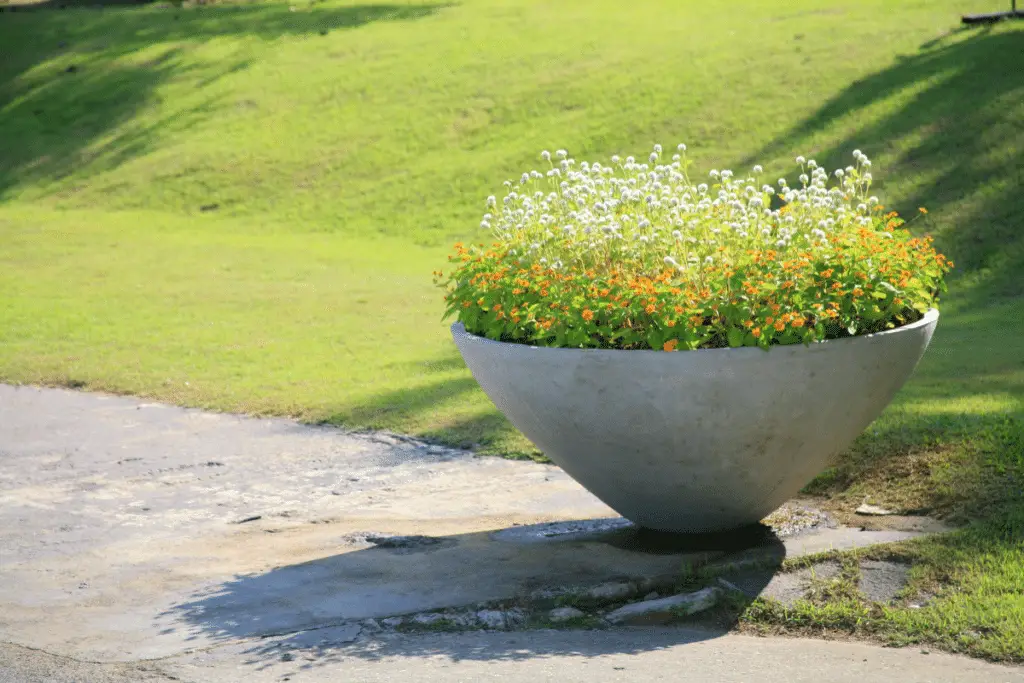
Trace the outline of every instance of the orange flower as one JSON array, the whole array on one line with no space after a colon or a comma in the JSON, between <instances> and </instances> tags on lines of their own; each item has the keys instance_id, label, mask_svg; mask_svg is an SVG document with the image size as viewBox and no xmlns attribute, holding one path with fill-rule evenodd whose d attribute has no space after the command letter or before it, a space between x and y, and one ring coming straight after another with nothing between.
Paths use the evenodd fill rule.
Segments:
<instances>
[{"instance_id":1,"label":"orange flower","mask_svg":"<svg viewBox=\"0 0 1024 683\"><path fill-rule=\"evenodd\" d=\"M774 329L778 331L780 331L784 330L785 326L785 324L780 320L781 321L777 321L774 325Z\"/></svg>"},{"instance_id":2,"label":"orange flower","mask_svg":"<svg viewBox=\"0 0 1024 683\"><path fill-rule=\"evenodd\" d=\"M673 320L669 320L665 323L667 327L671 328L676 326L676 322Z\"/></svg>"},{"instance_id":3,"label":"orange flower","mask_svg":"<svg viewBox=\"0 0 1024 683\"><path fill-rule=\"evenodd\" d=\"M582 311L582 318L586 321L591 321L594 317L594 313L588 307Z\"/></svg>"},{"instance_id":4,"label":"orange flower","mask_svg":"<svg viewBox=\"0 0 1024 683\"><path fill-rule=\"evenodd\" d=\"M792 326L795 328L800 328L804 326L805 322L803 318L797 317L792 322Z\"/></svg>"},{"instance_id":5,"label":"orange flower","mask_svg":"<svg viewBox=\"0 0 1024 683\"><path fill-rule=\"evenodd\" d=\"M928 212L926 208L924 207L919 207L919 209L918 209L921 214L927 214Z\"/></svg>"},{"instance_id":6,"label":"orange flower","mask_svg":"<svg viewBox=\"0 0 1024 683\"><path fill-rule=\"evenodd\" d=\"M673 339L666 342L663 346L663 350L667 352L674 351L677 349L678 344L678 340Z\"/></svg>"},{"instance_id":7,"label":"orange flower","mask_svg":"<svg viewBox=\"0 0 1024 683\"><path fill-rule=\"evenodd\" d=\"M646 313L651 314L655 312L656 308L653 304L649 304L645 309Z\"/></svg>"},{"instance_id":8,"label":"orange flower","mask_svg":"<svg viewBox=\"0 0 1024 683\"><path fill-rule=\"evenodd\" d=\"M761 329L760 327L757 327L753 328L752 333L755 338L759 338L761 335Z\"/></svg>"},{"instance_id":9,"label":"orange flower","mask_svg":"<svg viewBox=\"0 0 1024 683\"><path fill-rule=\"evenodd\" d=\"M745 321L744 320L743 326L749 329L753 327L753 322L749 320Z\"/></svg>"}]
</instances>

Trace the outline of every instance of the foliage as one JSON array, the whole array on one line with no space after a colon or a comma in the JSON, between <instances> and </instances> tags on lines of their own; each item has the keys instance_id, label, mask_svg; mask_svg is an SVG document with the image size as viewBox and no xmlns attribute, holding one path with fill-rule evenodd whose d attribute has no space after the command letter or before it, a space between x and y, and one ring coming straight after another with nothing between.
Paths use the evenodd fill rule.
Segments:
<instances>
[{"instance_id":1,"label":"foliage","mask_svg":"<svg viewBox=\"0 0 1024 683\"><path fill-rule=\"evenodd\" d=\"M729 171L710 171L712 184L691 182L683 144L669 165L661 163L662 146L656 145L647 164L612 156L612 165L583 162L578 167L563 149L555 166L548 151L541 154L552 168L523 174L517 190L511 180L498 217L486 212L480 227L491 230L496 240L491 247L456 244L455 270L446 277L438 270L434 280L448 292L446 316L456 315L469 331L492 339L562 347L672 350L805 343L882 331L916 321L934 305L952 263L933 249L931 237L912 237L895 211L887 213L871 193L871 161L859 149L854 152L856 164L835 171L836 185L829 188L829 174L814 161L800 157L800 188L791 188L784 177L774 186L761 184L759 165L742 181ZM491 195L487 207L497 210L498 201Z\"/></svg>"}]
</instances>

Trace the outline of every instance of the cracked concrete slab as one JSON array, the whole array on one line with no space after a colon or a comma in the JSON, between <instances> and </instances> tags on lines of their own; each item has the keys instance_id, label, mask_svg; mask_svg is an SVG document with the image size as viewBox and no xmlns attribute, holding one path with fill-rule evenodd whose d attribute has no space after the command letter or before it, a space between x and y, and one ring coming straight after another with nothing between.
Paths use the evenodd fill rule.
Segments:
<instances>
[{"instance_id":1,"label":"cracked concrete slab","mask_svg":"<svg viewBox=\"0 0 1024 683\"><path fill-rule=\"evenodd\" d=\"M362 435L281 420L262 420L176 408L117 397L0 384L0 640L85 660L129 662L199 653L244 653L262 662L255 644L272 635L303 642L337 632L352 635L353 621L522 597L555 588L676 574L683 562L762 563L762 588L773 576L772 564L785 557L914 537L915 531L865 531L806 523L791 535L775 535L765 527L724 535L679 537L636 530L554 466L489 458L387 435Z\"/></svg>"}]
</instances>

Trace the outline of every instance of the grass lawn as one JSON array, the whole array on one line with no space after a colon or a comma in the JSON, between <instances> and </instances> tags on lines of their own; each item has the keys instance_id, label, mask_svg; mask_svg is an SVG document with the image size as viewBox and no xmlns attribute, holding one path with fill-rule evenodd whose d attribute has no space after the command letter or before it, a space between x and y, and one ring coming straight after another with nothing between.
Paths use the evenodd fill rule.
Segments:
<instances>
[{"instance_id":1,"label":"grass lawn","mask_svg":"<svg viewBox=\"0 0 1024 683\"><path fill-rule=\"evenodd\" d=\"M146 396L187 405L406 432L522 458L537 455L479 392L440 323L441 302L429 279L452 241L474 236L485 197L538 162L538 150L565 147L578 159L600 159L684 141L701 169L764 165L770 173L795 178L793 156L807 153L827 166L845 165L857 146L873 159L884 203L908 215L925 205L931 213L915 227L930 232L958 266L932 346L911 383L838 465L809 488L843 510L863 501L935 513L969 525L957 534L892 550L919 558L916 580L940 596L925 610L875 610L858 619L856 601L782 614L766 608L749 618L777 625L869 633L904 642L917 639L1002 660L1024 661L1024 191L1024 24L960 30L959 13L1002 9L996 0L733 1L481 0L363 4L347 0L187 5L150 5L56 10L45 5L6 7L0 21L0 381L63 385Z\"/></svg>"}]
</instances>

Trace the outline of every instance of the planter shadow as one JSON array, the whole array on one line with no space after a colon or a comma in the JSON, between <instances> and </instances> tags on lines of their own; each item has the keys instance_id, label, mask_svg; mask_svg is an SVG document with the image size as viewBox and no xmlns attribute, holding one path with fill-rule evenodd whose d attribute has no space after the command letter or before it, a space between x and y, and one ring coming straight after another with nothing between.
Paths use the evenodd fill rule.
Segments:
<instances>
[{"instance_id":1,"label":"planter shadow","mask_svg":"<svg viewBox=\"0 0 1024 683\"><path fill-rule=\"evenodd\" d=\"M452 650L447 652L437 639L377 638L370 632L355 640L365 619L465 608L472 614L481 609L518 610L529 618L510 630L546 625L538 622L554 606L571 603L596 584L627 581L636 587L632 600L642 599L642 591L695 590L693 570L737 563L745 566L748 585L767 586L786 556L786 546L768 527L757 525L728 533L687 535L639 530L620 518L510 527L494 531L438 537L395 537L368 547L228 581L159 615L158 622L165 635L185 631L196 647L266 636L278 637L232 645L249 665L266 668L281 660L283 651L301 651L302 667L309 668L352 657L374 659L386 656L422 657L446 655L454 659L509 660L564 654L595 656L612 652L633 652L719 637L735 623L721 618L732 610L712 610L710 618L692 617L675 625L702 626L702 630L673 629L658 639L602 639L602 643L573 638L559 646L544 638L488 640L487 648L469 649L452 641ZM587 610L611 609L627 598L591 601ZM366 543L366 534L349 534L338 543ZM425 630L478 630L482 627L450 625Z\"/></svg>"}]
</instances>

